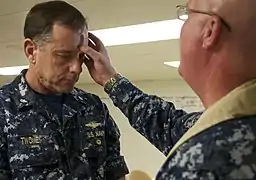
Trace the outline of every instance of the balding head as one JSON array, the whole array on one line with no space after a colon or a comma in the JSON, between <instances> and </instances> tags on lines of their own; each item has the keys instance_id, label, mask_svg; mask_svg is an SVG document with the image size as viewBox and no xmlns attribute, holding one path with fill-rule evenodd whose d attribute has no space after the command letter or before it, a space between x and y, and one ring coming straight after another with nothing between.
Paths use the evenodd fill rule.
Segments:
<instances>
[{"instance_id":1,"label":"balding head","mask_svg":"<svg viewBox=\"0 0 256 180\"><path fill-rule=\"evenodd\" d=\"M232 33L230 34L232 38L235 41L232 43L239 42L247 42L242 46L248 46L248 42L250 45L251 43L256 44L255 31L256 33L256 13L255 9L256 5L256 1L254 0L209 0L207 1L212 2L210 7L209 6L209 10L218 14L226 20L230 25L232 29Z\"/></svg>"},{"instance_id":2,"label":"balding head","mask_svg":"<svg viewBox=\"0 0 256 180\"><path fill-rule=\"evenodd\" d=\"M181 48L181 63L179 71L183 77L194 90L199 95L203 101L207 101L205 97L210 91L210 89L214 89L215 94L219 91L228 91L243 82L256 77L256 51L253 49L256 44L256 37L254 34L256 31L256 11L254 10L256 6L256 0L190 0L187 5L188 11L188 19L185 23L182 29L180 42ZM214 83L217 81L223 81L223 83ZM225 84L224 86L215 84Z\"/></svg>"}]
</instances>

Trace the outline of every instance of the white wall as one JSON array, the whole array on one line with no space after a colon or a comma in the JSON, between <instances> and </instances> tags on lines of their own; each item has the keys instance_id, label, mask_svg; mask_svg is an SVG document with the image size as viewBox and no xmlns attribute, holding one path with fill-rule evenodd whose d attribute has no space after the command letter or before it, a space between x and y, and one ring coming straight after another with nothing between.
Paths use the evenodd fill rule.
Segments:
<instances>
[{"instance_id":1,"label":"white wall","mask_svg":"<svg viewBox=\"0 0 256 180\"><path fill-rule=\"evenodd\" d=\"M114 107L111 101L104 92L100 86L96 85L80 85L79 87L87 91L92 92L100 96L107 105L109 109L111 114L114 118L120 129L122 134L121 141L122 151L127 161L130 170L138 169L147 172L153 179L157 172L164 161L165 157L155 148L149 143L143 137L130 127L128 121L118 109ZM164 98L165 99L171 101L176 101L175 105L179 108L184 108L189 111L193 111L202 109L202 106L200 100L184 82L180 80L173 81L150 81L140 82L134 83L145 92L150 94L154 94Z\"/></svg>"}]
</instances>

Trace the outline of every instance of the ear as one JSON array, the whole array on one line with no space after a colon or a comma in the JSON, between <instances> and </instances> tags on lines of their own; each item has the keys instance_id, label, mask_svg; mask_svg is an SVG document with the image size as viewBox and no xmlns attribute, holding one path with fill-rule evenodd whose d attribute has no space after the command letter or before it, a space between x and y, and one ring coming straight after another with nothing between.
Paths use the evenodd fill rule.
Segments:
<instances>
[{"instance_id":1,"label":"ear","mask_svg":"<svg viewBox=\"0 0 256 180\"><path fill-rule=\"evenodd\" d=\"M213 16L213 17L209 19L209 20L204 28L203 35L203 48L208 49L212 48L213 47L218 43L221 33L221 29L222 25L221 20L217 17Z\"/></svg>"},{"instance_id":2,"label":"ear","mask_svg":"<svg viewBox=\"0 0 256 180\"><path fill-rule=\"evenodd\" d=\"M24 40L24 52L29 61L30 64L35 64L36 62L36 58L37 48L36 44L30 39L28 38Z\"/></svg>"}]
</instances>

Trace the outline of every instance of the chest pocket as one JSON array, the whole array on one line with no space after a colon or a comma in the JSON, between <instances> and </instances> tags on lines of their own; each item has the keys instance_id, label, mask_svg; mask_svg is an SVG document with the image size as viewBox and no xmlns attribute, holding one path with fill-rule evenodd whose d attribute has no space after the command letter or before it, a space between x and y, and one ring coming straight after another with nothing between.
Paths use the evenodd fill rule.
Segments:
<instances>
[{"instance_id":1,"label":"chest pocket","mask_svg":"<svg viewBox=\"0 0 256 180\"><path fill-rule=\"evenodd\" d=\"M87 120L80 124L80 129L79 131L81 139L81 149L83 153L83 157L87 156L86 157L88 160L91 166L98 166L104 164L106 157L106 150L105 133L105 129L104 120L96 120L98 121L91 120L95 118L91 118L87 117Z\"/></svg>"},{"instance_id":2,"label":"chest pocket","mask_svg":"<svg viewBox=\"0 0 256 180\"><path fill-rule=\"evenodd\" d=\"M44 167L57 165L58 161L58 157L56 149L55 150L56 147L53 142L51 137L48 135L36 134L32 134L34 135L25 135L21 136L17 135L17 136L8 137L8 142L9 146L8 148L10 165L12 169L20 169L32 167Z\"/></svg>"},{"instance_id":3,"label":"chest pocket","mask_svg":"<svg viewBox=\"0 0 256 180\"><path fill-rule=\"evenodd\" d=\"M89 127L83 127L81 128L80 129L80 133L83 139L82 140L82 149L86 150L90 150L94 152L95 154L96 155L104 153L106 147L105 136L105 130L101 127L93 127L95 128ZM93 153L89 155L93 156Z\"/></svg>"}]
</instances>

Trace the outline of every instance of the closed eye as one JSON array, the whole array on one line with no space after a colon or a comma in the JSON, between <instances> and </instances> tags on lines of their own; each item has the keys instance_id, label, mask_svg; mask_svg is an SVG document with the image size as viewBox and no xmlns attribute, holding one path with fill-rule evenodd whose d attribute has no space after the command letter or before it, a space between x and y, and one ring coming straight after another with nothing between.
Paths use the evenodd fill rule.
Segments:
<instances>
[{"instance_id":1,"label":"closed eye","mask_svg":"<svg viewBox=\"0 0 256 180\"><path fill-rule=\"evenodd\" d=\"M72 55L70 54L58 54L57 56L60 58L64 60L68 60L72 59Z\"/></svg>"}]
</instances>

